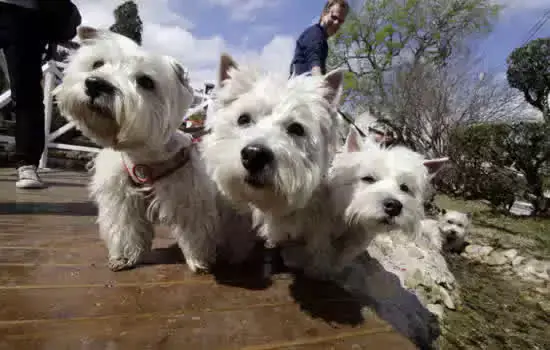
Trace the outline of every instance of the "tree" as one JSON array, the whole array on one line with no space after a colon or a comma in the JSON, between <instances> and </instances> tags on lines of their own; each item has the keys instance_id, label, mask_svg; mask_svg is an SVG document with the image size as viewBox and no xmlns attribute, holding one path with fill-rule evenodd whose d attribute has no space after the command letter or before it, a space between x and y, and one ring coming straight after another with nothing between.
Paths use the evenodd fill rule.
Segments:
<instances>
[{"instance_id":1,"label":"tree","mask_svg":"<svg viewBox=\"0 0 550 350\"><path fill-rule=\"evenodd\" d=\"M532 197L531 202L535 209L535 214L548 210L548 204L544 199L544 178L546 174L544 172L545 167L550 163L550 123L528 122L520 122L512 125L510 131L504 143L504 150L516 169L521 172L527 183L528 189Z\"/></svg>"},{"instance_id":2,"label":"tree","mask_svg":"<svg viewBox=\"0 0 550 350\"><path fill-rule=\"evenodd\" d=\"M441 157L448 155L449 135L457 126L503 119L511 106L508 102L513 95L512 90L496 78L489 75L482 78L474 71L476 61L467 54L459 55L455 53L454 57L448 59L449 65L440 65L429 62L417 62L402 64L386 77L386 96L387 104L383 108L384 115L381 120L388 125L401 143L429 157Z\"/></svg>"},{"instance_id":3,"label":"tree","mask_svg":"<svg viewBox=\"0 0 550 350\"><path fill-rule=\"evenodd\" d=\"M491 28L491 20L497 16L501 7L497 5L491 0L364 0L362 7L355 12L351 12L342 28L330 41L331 55L329 59L329 66L345 66L349 71L346 77L346 95L352 102L374 106L385 105L387 101L387 73L397 66L407 62L415 64L429 62L444 65L455 50L463 46L465 39L473 34L488 32Z\"/></svg>"},{"instance_id":4,"label":"tree","mask_svg":"<svg viewBox=\"0 0 550 350\"><path fill-rule=\"evenodd\" d=\"M548 103L550 92L550 38L539 38L531 41L525 45L514 49L507 59L508 66L507 71L507 79L510 87L520 90L523 94L526 101L533 106L542 112L545 120L550 122L550 109Z\"/></svg>"},{"instance_id":5,"label":"tree","mask_svg":"<svg viewBox=\"0 0 550 350\"><path fill-rule=\"evenodd\" d=\"M456 128L451 135L450 150L449 154L453 162L453 172L451 177L442 176L438 178L454 181L443 186L456 194L476 199L487 199L496 207L503 204L509 207L516 196L523 196L533 204L535 215L548 210L548 204L544 197L544 178L549 175L545 172L550 161L550 123L532 122L516 122L512 123L486 123Z\"/></svg>"},{"instance_id":6,"label":"tree","mask_svg":"<svg viewBox=\"0 0 550 350\"><path fill-rule=\"evenodd\" d=\"M138 7L134 1L126 1L114 10L115 23L110 28L111 31L125 36L133 40L140 45L142 44L142 37L143 25L140 17Z\"/></svg>"}]
</instances>

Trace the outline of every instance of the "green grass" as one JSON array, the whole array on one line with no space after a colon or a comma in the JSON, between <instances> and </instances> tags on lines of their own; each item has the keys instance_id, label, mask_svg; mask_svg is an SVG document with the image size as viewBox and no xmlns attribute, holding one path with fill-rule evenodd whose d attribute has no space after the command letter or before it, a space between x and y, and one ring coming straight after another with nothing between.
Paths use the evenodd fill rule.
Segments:
<instances>
[{"instance_id":1,"label":"green grass","mask_svg":"<svg viewBox=\"0 0 550 350\"><path fill-rule=\"evenodd\" d=\"M550 338L547 333L550 328L550 315L542 308L541 303L546 303L548 296L536 292L533 286L526 285L516 278L505 277L484 265L469 262L457 257L449 259L450 266L461 287L462 303L460 310L449 312L443 326L443 335L441 341L441 350L468 349L483 349L508 350L531 349L550 349Z\"/></svg>"},{"instance_id":2,"label":"green grass","mask_svg":"<svg viewBox=\"0 0 550 350\"><path fill-rule=\"evenodd\" d=\"M456 278L461 290L462 304L460 310L448 312L443 327L443 335L441 339L441 350L458 349L497 349L501 350L532 349L550 349L550 338L547 333L550 328L550 315L542 305L548 305L549 295L537 290L547 290L547 286L525 282L513 275L506 275L486 265L469 261L461 257L455 256L448 259L449 266ZM490 245L496 248L517 248L522 255L545 259L550 259L550 218L517 218L492 212L488 206L478 201L466 201L438 195L435 203L441 208L473 213L472 241Z\"/></svg>"},{"instance_id":3,"label":"green grass","mask_svg":"<svg viewBox=\"0 0 550 350\"><path fill-rule=\"evenodd\" d=\"M449 210L455 210L472 213L473 217L474 230L473 234L485 235L490 244L499 247L507 248L512 247L538 258L550 259L550 218L520 218L493 212L488 205L477 201L470 201L452 198L441 195L436 197L436 202L439 207Z\"/></svg>"}]
</instances>

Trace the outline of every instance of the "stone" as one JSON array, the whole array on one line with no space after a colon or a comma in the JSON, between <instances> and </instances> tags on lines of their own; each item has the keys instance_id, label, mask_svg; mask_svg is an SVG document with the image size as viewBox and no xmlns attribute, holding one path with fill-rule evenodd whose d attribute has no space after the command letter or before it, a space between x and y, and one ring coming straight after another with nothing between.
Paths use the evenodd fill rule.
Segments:
<instances>
[{"instance_id":1,"label":"stone","mask_svg":"<svg viewBox=\"0 0 550 350\"><path fill-rule=\"evenodd\" d=\"M539 308L548 315L550 315L550 302L546 300L542 300L544 301L539 301L538 304Z\"/></svg>"},{"instance_id":2,"label":"stone","mask_svg":"<svg viewBox=\"0 0 550 350\"><path fill-rule=\"evenodd\" d=\"M455 304L453 300L447 290L441 286L439 286L439 292L440 292L443 303L448 309L454 310L456 309Z\"/></svg>"},{"instance_id":3,"label":"stone","mask_svg":"<svg viewBox=\"0 0 550 350\"><path fill-rule=\"evenodd\" d=\"M479 253L480 257L484 257L489 255L494 249L493 247L489 246L482 246L482 247L479 251Z\"/></svg>"},{"instance_id":4,"label":"stone","mask_svg":"<svg viewBox=\"0 0 550 350\"><path fill-rule=\"evenodd\" d=\"M436 315L439 319L442 319L444 315L444 309L442 305L438 304L429 304L428 303L427 308L431 313Z\"/></svg>"},{"instance_id":5,"label":"stone","mask_svg":"<svg viewBox=\"0 0 550 350\"><path fill-rule=\"evenodd\" d=\"M512 263L511 261L513 267L515 267L519 265L524 261L526 260L526 258L518 255L514 259L513 257Z\"/></svg>"},{"instance_id":6,"label":"stone","mask_svg":"<svg viewBox=\"0 0 550 350\"><path fill-rule=\"evenodd\" d=\"M515 259L517 255L518 257L518 251L515 249L509 249L501 253L505 256L508 260L513 261L514 257Z\"/></svg>"},{"instance_id":7,"label":"stone","mask_svg":"<svg viewBox=\"0 0 550 350\"><path fill-rule=\"evenodd\" d=\"M508 263L509 261L507 257L505 256L503 252L495 251L493 251L486 259L486 263L491 266L500 266Z\"/></svg>"},{"instance_id":8,"label":"stone","mask_svg":"<svg viewBox=\"0 0 550 350\"><path fill-rule=\"evenodd\" d=\"M472 244L473 245L469 245L465 248L464 257L476 260L481 260L485 257L489 255L494 249L493 247L489 246L480 245Z\"/></svg>"},{"instance_id":9,"label":"stone","mask_svg":"<svg viewBox=\"0 0 550 350\"><path fill-rule=\"evenodd\" d=\"M454 293L456 282L454 276L450 270L442 253L434 246L429 244L423 240L408 236L399 232L393 232L387 235L379 235L372 241L367 250L370 256L379 262L384 269L398 277L403 288L415 294L425 309L429 304L438 305L436 312L442 307L441 318L446 308L454 310L460 302L459 292ZM380 286L375 289L381 290ZM391 244L387 241L391 239Z\"/></svg>"},{"instance_id":10,"label":"stone","mask_svg":"<svg viewBox=\"0 0 550 350\"><path fill-rule=\"evenodd\" d=\"M479 252L483 246L478 245L474 244L471 244L465 247L464 255L478 255L479 253Z\"/></svg>"}]
</instances>

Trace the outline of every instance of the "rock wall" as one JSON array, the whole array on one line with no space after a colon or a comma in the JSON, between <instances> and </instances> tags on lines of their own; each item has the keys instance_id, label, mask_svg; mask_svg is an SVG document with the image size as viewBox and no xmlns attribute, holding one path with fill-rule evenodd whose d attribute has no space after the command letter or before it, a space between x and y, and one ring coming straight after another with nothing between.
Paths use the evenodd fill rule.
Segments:
<instances>
[{"instance_id":1,"label":"rock wall","mask_svg":"<svg viewBox=\"0 0 550 350\"><path fill-rule=\"evenodd\" d=\"M399 231L396 231L377 236L368 248L369 254L379 262L385 269L398 277L402 286L416 294L425 307L441 319L443 318L445 309L455 310L460 303L460 293L454 277L448 266L444 257L440 251L423 239L411 237Z\"/></svg>"},{"instance_id":2,"label":"rock wall","mask_svg":"<svg viewBox=\"0 0 550 350\"><path fill-rule=\"evenodd\" d=\"M550 261L540 260L533 258L520 255L517 249L496 249L488 245L476 244L472 244L467 246L462 255L465 258L489 265L495 268L495 270L503 273L517 276L529 282L542 283L550 281Z\"/></svg>"}]
</instances>

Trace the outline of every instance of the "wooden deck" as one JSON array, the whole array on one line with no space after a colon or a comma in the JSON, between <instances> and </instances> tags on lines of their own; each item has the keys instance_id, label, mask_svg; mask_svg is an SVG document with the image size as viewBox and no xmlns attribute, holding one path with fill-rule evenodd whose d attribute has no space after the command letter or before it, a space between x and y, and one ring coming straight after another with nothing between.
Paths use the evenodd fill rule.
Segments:
<instances>
[{"instance_id":1,"label":"wooden deck","mask_svg":"<svg viewBox=\"0 0 550 350\"><path fill-rule=\"evenodd\" d=\"M343 292L318 282L298 282L288 274L277 274L269 284L262 277L262 263L245 268L221 269L212 275L196 276L189 272L165 231L159 227L154 250L147 264L129 271L111 272L106 267L106 250L99 238L94 220L96 211L86 198L87 174L58 171L48 172L42 176L50 186L47 190L32 191L16 190L14 184L14 170L0 168L0 349L247 349L251 350L270 349L412 349L417 348L372 313L365 313L358 303Z\"/></svg>"}]
</instances>

